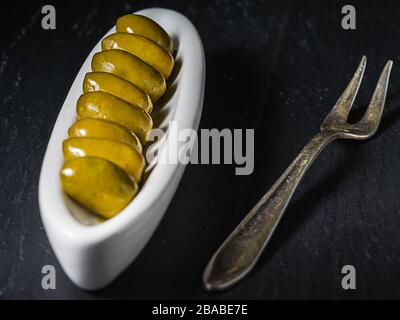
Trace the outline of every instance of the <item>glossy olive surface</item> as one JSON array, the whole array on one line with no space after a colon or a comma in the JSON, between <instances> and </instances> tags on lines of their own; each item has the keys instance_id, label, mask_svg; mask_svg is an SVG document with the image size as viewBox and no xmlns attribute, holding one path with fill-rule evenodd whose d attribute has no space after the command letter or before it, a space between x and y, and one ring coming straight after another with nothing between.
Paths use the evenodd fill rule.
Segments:
<instances>
[{"instance_id":1,"label":"glossy olive surface","mask_svg":"<svg viewBox=\"0 0 400 320\"><path fill-rule=\"evenodd\" d=\"M144 156L137 150L125 144L114 140L99 138L70 138L63 141L63 151L65 159L68 160L81 157L98 157L109 161L118 166L135 179L139 183L141 179L145 164Z\"/></svg>"},{"instance_id":2,"label":"glossy olive surface","mask_svg":"<svg viewBox=\"0 0 400 320\"><path fill-rule=\"evenodd\" d=\"M170 53L172 54L174 52L174 48L173 41L167 33L161 26L151 19L141 15L135 14L129 14L121 17L117 20L116 28L117 32L122 32L135 33L143 36L152 40L157 43Z\"/></svg>"},{"instance_id":3,"label":"glossy olive surface","mask_svg":"<svg viewBox=\"0 0 400 320\"><path fill-rule=\"evenodd\" d=\"M146 111L139 107L130 104L110 94L98 91L100 92L92 92L81 95L77 104L77 113L79 119L94 118L106 120L114 122L127 128L131 132L135 134L140 140L143 146L146 142L148 133L151 129L153 124L152 119Z\"/></svg>"},{"instance_id":4,"label":"glossy olive surface","mask_svg":"<svg viewBox=\"0 0 400 320\"><path fill-rule=\"evenodd\" d=\"M139 58L123 50L112 49L96 53L93 57L91 65L93 71L102 72L108 72L116 75L132 83L137 86L150 96L153 102L157 101L164 93L166 89L166 82L162 74Z\"/></svg>"},{"instance_id":5,"label":"glossy olive surface","mask_svg":"<svg viewBox=\"0 0 400 320\"><path fill-rule=\"evenodd\" d=\"M117 76L111 73L105 72L90 72L85 75L83 86L83 91L85 92L101 91L109 93L131 104L138 106L151 113L153 107L152 102L149 96L142 90L138 87L132 83Z\"/></svg>"},{"instance_id":6,"label":"glossy olive surface","mask_svg":"<svg viewBox=\"0 0 400 320\"><path fill-rule=\"evenodd\" d=\"M172 71L174 64L174 59L171 54L162 47L153 41L140 35L128 33L119 33L115 33L108 36L102 40L102 50L113 49L118 49L126 51L136 56L153 67L163 75L165 79L168 79Z\"/></svg>"},{"instance_id":7,"label":"glossy olive surface","mask_svg":"<svg viewBox=\"0 0 400 320\"><path fill-rule=\"evenodd\" d=\"M138 184L132 179L120 168L109 161L99 158L78 158L67 161L61 170L60 174L63 190L77 202L91 211L100 215L105 218L111 218L125 208L135 196L138 191Z\"/></svg>"},{"instance_id":8,"label":"glossy olive surface","mask_svg":"<svg viewBox=\"0 0 400 320\"><path fill-rule=\"evenodd\" d=\"M132 147L136 148L140 152L142 152L142 146L137 136L132 133L126 128L115 123L109 121L98 119L91 118L88 118L77 121L70 127L68 133L70 137L84 137L105 138L125 143Z\"/></svg>"}]
</instances>

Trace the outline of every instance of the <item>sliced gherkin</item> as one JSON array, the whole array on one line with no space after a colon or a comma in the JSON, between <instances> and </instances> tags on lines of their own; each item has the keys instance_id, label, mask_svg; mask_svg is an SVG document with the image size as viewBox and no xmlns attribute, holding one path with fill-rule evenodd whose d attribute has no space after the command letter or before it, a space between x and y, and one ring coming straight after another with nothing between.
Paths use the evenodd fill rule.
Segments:
<instances>
[{"instance_id":1,"label":"sliced gherkin","mask_svg":"<svg viewBox=\"0 0 400 320\"><path fill-rule=\"evenodd\" d=\"M126 51L136 56L153 67L163 75L165 79L168 79L172 71L174 64L174 60L171 54L162 47L153 41L140 35L127 33L115 33L108 36L102 40L102 50L113 49L118 49Z\"/></svg>"},{"instance_id":2,"label":"sliced gherkin","mask_svg":"<svg viewBox=\"0 0 400 320\"><path fill-rule=\"evenodd\" d=\"M125 51L114 49L97 52L93 57L91 65L94 72L109 72L133 83L149 95L153 102L157 101L164 93L166 89L166 82L162 74L139 58Z\"/></svg>"},{"instance_id":3,"label":"sliced gherkin","mask_svg":"<svg viewBox=\"0 0 400 320\"><path fill-rule=\"evenodd\" d=\"M105 218L111 218L125 208L135 196L138 191L138 184L132 179L121 169L109 161L99 158L84 157L86 158L78 158L67 161L62 168L60 174L63 189L67 194L84 207L95 213L100 215Z\"/></svg>"},{"instance_id":4,"label":"sliced gherkin","mask_svg":"<svg viewBox=\"0 0 400 320\"><path fill-rule=\"evenodd\" d=\"M63 153L66 160L69 160L81 157L95 157L107 160L113 163L125 171L130 176L134 178L138 183L140 182L145 165L145 161L143 155L136 149L124 143L113 140L100 138L94 138L83 137L79 138L70 138L63 141Z\"/></svg>"},{"instance_id":5,"label":"sliced gherkin","mask_svg":"<svg viewBox=\"0 0 400 320\"><path fill-rule=\"evenodd\" d=\"M142 15L134 14L128 14L121 17L117 19L116 28L117 32L122 32L133 33L141 35L152 40L161 46L171 54L174 52L174 46L172 40L168 34L161 26L151 19Z\"/></svg>"},{"instance_id":6,"label":"sliced gherkin","mask_svg":"<svg viewBox=\"0 0 400 320\"><path fill-rule=\"evenodd\" d=\"M142 145L146 144L147 136L153 125L152 119L146 111L139 107L130 104L108 93L97 91L99 92L91 92L81 95L77 103L77 113L79 119L92 118L101 119L111 121L125 127L139 138Z\"/></svg>"},{"instance_id":7,"label":"sliced gherkin","mask_svg":"<svg viewBox=\"0 0 400 320\"><path fill-rule=\"evenodd\" d=\"M140 152L142 152L142 146L139 139L132 133L126 128L115 123L108 121L99 119L89 118L79 120L70 127L68 132L70 137L84 137L105 138L114 140L125 143L135 148Z\"/></svg>"},{"instance_id":8,"label":"sliced gherkin","mask_svg":"<svg viewBox=\"0 0 400 320\"><path fill-rule=\"evenodd\" d=\"M132 83L117 76L107 72L90 72L85 75L83 86L83 91L85 92L101 91L109 93L133 105L139 106L145 110L150 114L153 108L152 102L149 96L142 90L138 87Z\"/></svg>"}]
</instances>

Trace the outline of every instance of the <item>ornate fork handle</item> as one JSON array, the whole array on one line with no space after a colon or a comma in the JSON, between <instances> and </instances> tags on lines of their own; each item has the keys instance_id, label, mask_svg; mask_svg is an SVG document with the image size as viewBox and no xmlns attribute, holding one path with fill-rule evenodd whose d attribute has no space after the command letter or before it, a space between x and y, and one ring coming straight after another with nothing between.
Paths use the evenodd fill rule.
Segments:
<instances>
[{"instance_id":1,"label":"ornate fork handle","mask_svg":"<svg viewBox=\"0 0 400 320\"><path fill-rule=\"evenodd\" d=\"M206 288L210 290L218 290L228 288L246 275L252 268L255 264L274 231L282 216L296 188L307 170L318 155L329 143L340 137L337 133L324 130L316 135L302 150L282 175L235 229L215 253L206 268L203 279Z\"/></svg>"}]
</instances>

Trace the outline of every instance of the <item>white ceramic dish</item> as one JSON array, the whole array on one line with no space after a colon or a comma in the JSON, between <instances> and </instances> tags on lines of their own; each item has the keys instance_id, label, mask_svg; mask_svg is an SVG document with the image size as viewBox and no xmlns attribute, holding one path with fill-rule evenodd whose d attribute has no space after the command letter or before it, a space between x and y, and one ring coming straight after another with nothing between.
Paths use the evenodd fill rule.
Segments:
<instances>
[{"instance_id":1,"label":"white ceramic dish","mask_svg":"<svg viewBox=\"0 0 400 320\"><path fill-rule=\"evenodd\" d=\"M90 214L70 200L62 191L58 172L63 165L62 142L67 136L68 129L76 119L76 102L82 91L82 84L85 73L89 72L92 55L101 50L100 41L88 56L71 87L54 127L45 155L41 171L39 185L39 202L42 221L54 252L67 275L79 287L90 290L96 290L105 286L115 279L136 257L145 246L159 223L169 204L181 179L185 166L181 164L165 164L157 163L153 165L138 195L121 213L107 221L100 223ZM161 25L173 38L177 49L174 73L165 98L156 105L152 115L156 127L166 129L170 120L175 120L179 129L189 128L197 130L201 115L204 92L205 72L205 61L203 47L197 31L189 20L179 13L166 9L155 8L138 11L137 13L147 16ZM166 151L165 144L159 144L159 155ZM115 32L114 26L105 36Z\"/></svg>"}]
</instances>

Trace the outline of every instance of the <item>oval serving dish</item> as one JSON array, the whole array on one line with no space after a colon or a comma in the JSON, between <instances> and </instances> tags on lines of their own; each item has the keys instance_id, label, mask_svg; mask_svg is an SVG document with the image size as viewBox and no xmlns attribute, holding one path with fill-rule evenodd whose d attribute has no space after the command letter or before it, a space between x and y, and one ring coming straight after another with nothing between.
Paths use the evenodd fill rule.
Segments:
<instances>
[{"instance_id":1,"label":"oval serving dish","mask_svg":"<svg viewBox=\"0 0 400 320\"><path fill-rule=\"evenodd\" d=\"M39 203L42 221L53 250L65 272L76 285L84 289L91 290L101 289L115 279L136 257L144 247L157 227L171 200L181 179L185 165L180 163L173 164L153 163L147 166L145 180L134 200L116 216L106 221L102 221L69 199L62 190L59 173L64 161L61 147L63 140L67 138L68 129L76 120L76 103L82 92L82 84L85 74L91 71L90 63L93 55L101 50L101 39L87 58L74 81L60 112L51 135L42 166L39 184ZM203 102L205 78L205 62L203 46L195 28L185 16L172 10L155 8L135 12L152 19L163 27L173 39L176 47L174 70L168 82L168 91L157 103L153 111L154 127L165 130L168 136L168 121L175 121L178 129L192 129L197 130L201 115ZM157 148L160 157L168 151L163 139L149 147ZM116 31L114 26L104 37Z\"/></svg>"}]
</instances>

